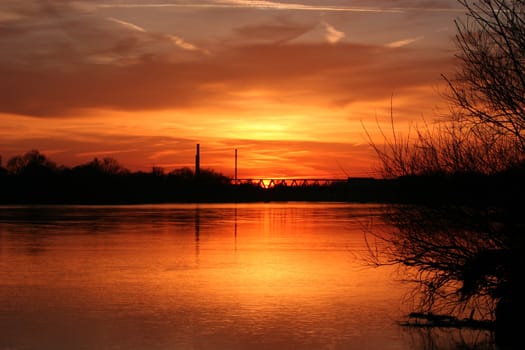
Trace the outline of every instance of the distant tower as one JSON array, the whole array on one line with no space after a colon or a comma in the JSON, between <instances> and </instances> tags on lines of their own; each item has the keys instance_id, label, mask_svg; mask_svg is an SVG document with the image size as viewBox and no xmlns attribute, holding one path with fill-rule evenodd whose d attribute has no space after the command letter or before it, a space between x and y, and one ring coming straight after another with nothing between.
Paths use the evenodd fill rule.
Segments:
<instances>
[{"instance_id":1,"label":"distant tower","mask_svg":"<svg viewBox=\"0 0 525 350\"><path fill-rule=\"evenodd\" d=\"M237 184L237 178L238 180L237 171L238 167L237 166L237 149L235 149L235 163L234 180L234 184Z\"/></svg>"},{"instance_id":2,"label":"distant tower","mask_svg":"<svg viewBox=\"0 0 525 350\"><path fill-rule=\"evenodd\" d=\"M197 144L196 147L195 165L195 175L196 177L200 176L200 144Z\"/></svg>"}]
</instances>

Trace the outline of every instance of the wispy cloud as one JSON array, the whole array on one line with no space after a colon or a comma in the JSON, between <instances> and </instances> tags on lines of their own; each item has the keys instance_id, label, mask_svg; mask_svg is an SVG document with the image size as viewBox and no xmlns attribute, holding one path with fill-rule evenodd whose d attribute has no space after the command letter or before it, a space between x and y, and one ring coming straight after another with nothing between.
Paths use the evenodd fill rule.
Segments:
<instances>
[{"instance_id":1,"label":"wispy cloud","mask_svg":"<svg viewBox=\"0 0 525 350\"><path fill-rule=\"evenodd\" d=\"M262 42L285 43L295 39L313 30L318 25L316 22L308 23L299 23L281 19L279 19L275 22L247 25L234 28L237 37L245 42L258 43Z\"/></svg>"},{"instance_id":2,"label":"wispy cloud","mask_svg":"<svg viewBox=\"0 0 525 350\"><path fill-rule=\"evenodd\" d=\"M158 34L161 36L166 38L170 41L176 46L185 50L194 51L202 51L201 49L179 37L174 35L170 35ZM119 24L129 29L144 33L147 33L146 29L135 24L126 21L120 20L109 16L108 20Z\"/></svg>"},{"instance_id":3,"label":"wispy cloud","mask_svg":"<svg viewBox=\"0 0 525 350\"><path fill-rule=\"evenodd\" d=\"M333 44L338 42L345 37L345 33L336 29L336 28L328 23L323 21L322 24L326 30L325 37L327 41Z\"/></svg>"},{"instance_id":4,"label":"wispy cloud","mask_svg":"<svg viewBox=\"0 0 525 350\"><path fill-rule=\"evenodd\" d=\"M368 7L355 7L333 6L312 5L308 5L296 3L283 3L274 1L258 0L218 0L214 2L219 5L221 4L235 6L248 7L252 7L266 9L294 10L319 11L341 11L364 12L383 12L384 10L378 8ZM386 11L393 11L398 12L398 9L390 9Z\"/></svg>"},{"instance_id":5,"label":"wispy cloud","mask_svg":"<svg viewBox=\"0 0 525 350\"><path fill-rule=\"evenodd\" d=\"M132 23L121 20L111 17L109 17L108 20L120 24L125 27L127 28L141 32L145 32L147 31L143 28L139 26Z\"/></svg>"},{"instance_id":6,"label":"wispy cloud","mask_svg":"<svg viewBox=\"0 0 525 350\"><path fill-rule=\"evenodd\" d=\"M81 152L76 154L77 157L92 157L111 156L116 154L127 153L131 153L136 152L139 150L137 149L129 149L125 148L127 149L104 150L93 151L85 152Z\"/></svg>"},{"instance_id":7,"label":"wispy cloud","mask_svg":"<svg viewBox=\"0 0 525 350\"><path fill-rule=\"evenodd\" d=\"M167 35L168 38L177 46L183 49L191 51L202 51L201 49L179 37L174 35Z\"/></svg>"},{"instance_id":8,"label":"wispy cloud","mask_svg":"<svg viewBox=\"0 0 525 350\"><path fill-rule=\"evenodd\" d=\"M390 48L397 48L401 47L406 46L413 43L421 40L424 39L424 36L419 36L417 37L409 38L397 41L392 42L387 44L386 46Z\"/></svg>"},{"instance_id":9,"label":"wispy cloud","mask_svg":"<svg viewBox=\"0 0 525 350\"><path fill-rule=\"evenodd\" d=\"M207 8L253 8L262 9L285 10L312 11L350 12L403 12L403 9L399 8L389 8L367 7L366 6L360 7L334 6L311 5L296 3L283 3L274 1L258 0L217 0L211 2L189 3L163 3L141 4L104 4L98 5L98 7L105 8L121 8L162 7Z\"/></svg>"}]
</instances>

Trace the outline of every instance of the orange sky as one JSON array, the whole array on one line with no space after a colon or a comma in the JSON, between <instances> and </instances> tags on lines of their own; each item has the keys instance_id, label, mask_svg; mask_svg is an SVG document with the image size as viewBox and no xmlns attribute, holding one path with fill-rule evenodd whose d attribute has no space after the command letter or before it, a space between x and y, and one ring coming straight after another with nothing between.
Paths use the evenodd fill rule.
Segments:
<instances>
[{"instance_id":1,"label":"orange sky","mask_svg":"<svg viewBox=\"0 0 525 350\"><path fill-rule=\"evenodd\" d=\"M391 96L399 130L424 119L430 121L442 116L444 100L439 93L444 87L442 75L453 72L455 19L464 14L456 0L374 0L370 1L334 0L259 1L241 0L114 0L80 1L58 0L3 0L0 5L0 153L5 163L11 156L37 148L57 163L72 166L87 162L96 157L114 157L131 170L148 170L158 165L168 170L193 165L196 143L201 145L201 165L233 177L234 149L239 149L239 177L317 177L376 176L376 161L365 135L363 125L376 137L378 133L377 121L388 129Z\"/></svg>"}]
</instances>

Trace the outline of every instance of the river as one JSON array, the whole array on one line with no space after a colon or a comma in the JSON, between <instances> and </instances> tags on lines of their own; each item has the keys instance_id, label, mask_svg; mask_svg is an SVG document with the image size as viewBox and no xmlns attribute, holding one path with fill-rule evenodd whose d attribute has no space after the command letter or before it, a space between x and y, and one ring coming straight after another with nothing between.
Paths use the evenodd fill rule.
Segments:
<instances>
[{"instance_id":1,"label":"river","mask_svg":"<svg viewBox=\"0 0 525 350\"><path fill-rule=\"evenodd\" d=\"M397 324L408 311L406 295L409 287L399 281L395 268L372 268L366 262L368 252L364 237L367 230L389 229L380 220L381 206L337 203L255 203L251 204L181 204L113 206L0 206L0 350L119 349L133 350L144 349L254 349L379 349L383 350L423 349L425 341Z\"/></svg>"}]
</instances>

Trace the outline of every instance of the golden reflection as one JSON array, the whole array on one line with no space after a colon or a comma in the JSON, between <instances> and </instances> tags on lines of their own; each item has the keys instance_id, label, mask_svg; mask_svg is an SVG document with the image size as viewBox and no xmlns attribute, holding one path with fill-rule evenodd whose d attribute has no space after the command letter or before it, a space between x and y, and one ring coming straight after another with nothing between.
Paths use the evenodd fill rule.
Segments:
<instances>
[{"instance_id":1,"label":"golden reflection","mask_svg":"<svg viewBox=\"0 0 525 350\"><path fill-rule=\"evenodd\" d=\"M391 271L366 269L359 257L365 250L360 224L351 218L354 209L329 205L287 204L267 204L247 205L151 206L105 210L92 214L88 221L31 226L41 240L39 254L30 254L22 248L32 245L31 232L24 235L11 233L23 228L2 227L2 260L10 268L0 270L0 276L4 287L0 293L1 300L11 300L0 307L3 314L12 319L40 312L57 325L69 324L63 315L74 315L85 328L68 329L79 339L86 339L86 329L92 337L98 324L115 331L114 335L121 344L146 331L154 339L160 339L166 344L193 343L201 338L221 349L233 348L232 342L240 341L245 348L255 340L268 345L274 340L281 344L276 348L307 347L311 342L345 344L358 332L388 332L392 336L397 333L384 318L385 313L393 318L399 315L398 303L404 290L392 279ZM59 343L60 334L46 333L47 338ZM23 329L36 327L32 318L26 320ZM125 330L135 326L139 327L138 333ZM41 340L35 331L32 339ZM258 333L263 338L253 338Z\"/></svg>"},{"instance_id":2,"label":"golden reflection","mask_svg":"<svg viewBox=\"0 0 525 350\"><path fill-rule=\"evenodd\" d=\"M335 230L329 222L324 224L332 228L322 236L311 230L319 225L318 217L294 219L302 209L292 209L284 212L270 205L256 218L258 225L254 225L234 208L233 215L233 230L224 227L201 225L205 220L197 208L195 212L195 244L198 257L198 268L193 271L200 281L199 288L192 293L207 295L211 289L218 299L228 299L232 292L235 296L237 301L248 306L265 302L270 295L286 299L305 298L322 302L329 302L327 298L344 301L347 297L347 292L365 299L370 298L369 291L378 291L377 281L391 277L392 272L387 269L365 271L364 255L366 251L359 226L347 237L346 229L342 227ZM162 278L169 285L178 283L180 276L169 274ZM363 293L357 291L356 285L370 287Z\"/></svg>"}]
</instances>

